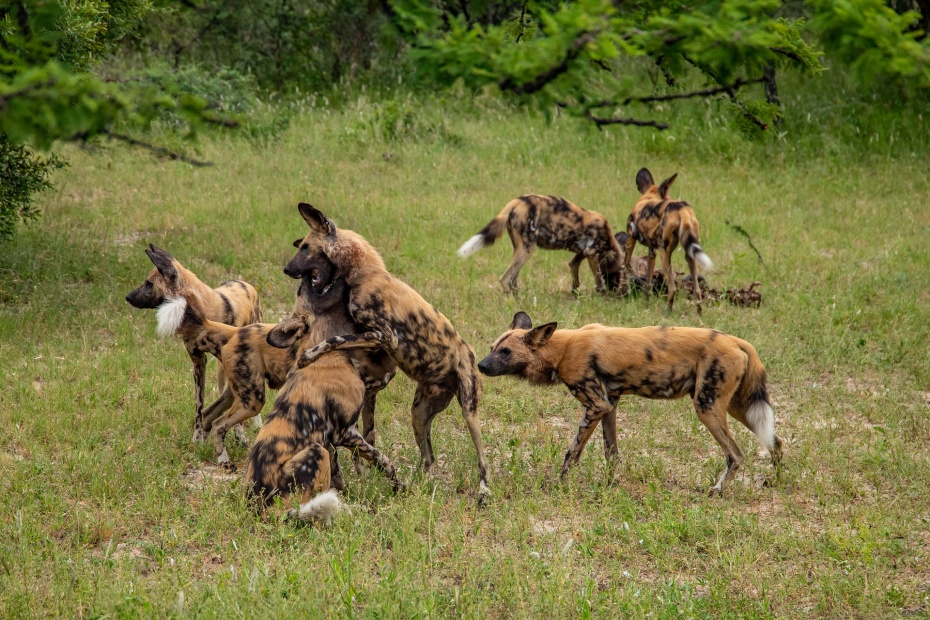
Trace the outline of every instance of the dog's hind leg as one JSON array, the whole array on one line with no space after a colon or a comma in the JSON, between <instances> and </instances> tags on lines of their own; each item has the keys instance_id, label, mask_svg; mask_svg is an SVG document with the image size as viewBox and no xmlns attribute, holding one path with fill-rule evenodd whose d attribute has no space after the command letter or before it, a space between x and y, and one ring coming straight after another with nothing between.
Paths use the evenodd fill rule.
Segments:
<instances>
[{"instance_id":1,"label":"dog's hind leg","mask_svg":"<svg viewBox=\"0 0 930 620\"><path fill-rule=\"evenodd\" d=\"M431 439L431 426L434 416L446 409L454 396L452 391L436 385L421 384L417 386L411 411L412 424L416 442L420 450L424 470L428 471L435 459Z\"/></svg>"},{"instance_id":2,"label":"dog's hind leg","mask_svg":"<svg viewBox=\"0 0 930 620\"><path fill-rule=\"evenodd\" d=\"M670 312L672 311L675 294L677 289L675 281L676 276L671 264L671 256L677 244L673 243L661 250L662 266L667 292L667 311Z\"/></svg>"},{"instance_id":3,"label":"dog's hind leg","mask_svg":"<svg viewBox=\"0 0 930 620\"><path fill-rule=\"evenodd\" d=\"M209 433L217 419L225 413L232 405L234 401L234 396L231 389L227 386L222 391L218 399L214 402L203 412L202 421L205 433Z\"/></svg>"},{"instance_id":4,"label":"dog's hind leg","mask_svg":"<svg viewBox=\"0 0 930 620\"><path fill-rule=\"evenodd\" d=\"M226 414L213 425L214 444L216 452L217 463L233 469L225 444L225 436L229 429L242 422L257 415L263 407L265 401L264 384L262 380L259 388L240 390L240 396Z\"/></svg>"},{"instance_id":5,"label":"dog's hind leg","mask_svg":"<svg viewBox=\"0 0 930 620\"><path fill-rule=\"evenodd\" d=\"M609 461L619 456L617 433L617 414L616 405L614 402L614 408L601 418L601 425L604 442L605 458Z\"/></svg>"},{"instance_id":6,"label":"dog's hind leg","mask_svg":"<svg viewBox=\"0 0 930 620\"><path fill-rule=\"evenodd\" d=\"M536 244L534 238L532 241L516 237L511 232L511 236L514 246L514 254L510 265L500 280L505 293L517 293L519 272L531 256Z\"/></svg>"},{"instance_id":7,"label":"dog's hind leg","mask_svg":"<svg viewBox=\"0 0 930 620\"><path fill-rule=\"evenodd\" d=\"M459 387L457 396L461 407L463 417L472 439L478 461L479 471L479 494L478 499L480 505L486 503L491 494L488 484L487 473L488 467L483 445L482 435L478 411L478 403L480 384L473 360L470 365L459 369Z\"/></svg>"},{"instance_id":8,"label":"dog's hind leg","mask_svg":"<svg viewBox=\"0 0 930 620\"><path fill-rule=\"evenodd\" d=\"M367 443L373 447L375 444L375 429L374 414L378 390L366 389L360 416L362 424L362 435ZM362 468L358 453L353 453L353 463L356 473L360 473Z\"/></svg>"},{"instance_id":9,"label":"dog's hind leg","mask_svg":"<svg viewBox=\"0 0 930 620\"><path fill-rule=\"evenodd\" d=\"M391 462L381 453L368 443L365 440L354 426L345 432L339 443L343 446L353 449L355 454L372 463L386 475L391 482L394 492L399 491L402 486L395 469Z\"/></svg>"},{"instance_id":10,"label":"dog's hind leg","mask_svg":"<svg viewBox=\"0 0 930 620\"><path fill-rule=\"evenodd\" d=\"M705 425L725 453L726 465L709 491L709 495L722 495L723 483L731 480L744 460L744 456L728 427L727 410L741 380L745 365L745 355L739 352L740 359L735 356L731 359L712 359L707 363L702 363L703 368L699 367L694 400L695 409L700 421Z\"/></svg>"},{"instance_id":11,"label":"dog's hind leg","mask_svg":"<svg viewBox=\"0 0 930 620\"><path fill-rule=\"evenodd\" d=\"M587 257L590 268L595 279L595 290L599 293L604 292L605 289L603 276L599 260L594 256Z\"/></svg>"}]
</instances>

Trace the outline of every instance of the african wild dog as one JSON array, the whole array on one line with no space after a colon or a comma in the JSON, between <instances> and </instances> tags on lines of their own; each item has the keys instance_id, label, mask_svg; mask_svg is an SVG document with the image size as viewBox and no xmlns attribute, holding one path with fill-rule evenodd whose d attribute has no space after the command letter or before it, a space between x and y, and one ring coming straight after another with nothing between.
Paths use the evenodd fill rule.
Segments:
<instances>
[{"instance_id":1,"label":"african wild dog","mask_svg":"<svg viewBox=\"0 0 930 620\"><path fill-rule=\"evenodd\" d=\"M629 274L632 255L637 241L648 248L648 263L646 273L647 295L651 290L656 253L660 253L668 291L667 308L671 312L676 291L674 271L671 266L672 253L680 243L685 251L692 281L696 300L700 301L702 297L697 271L698 262L704 270L712 268L712 262L699 244L699 224L692 208L687 202L670 200L668 196L669 188L677 177L677 173L656 186L651 173L643 167L637 174L636 181L638 189L642 195L630 214L627 224L628 239L625 248L624 275ZM697 307L699 315L702 307L699 303Z\"/></svg>"},{"instance_id":2,"label":"african wild dog","mask_svg":"<svg viewBox=\"0 0 930 620\"><path fill-rule=\"evenodd\" d=\"M509 329L495 341L488 356L477 365L488 376L515 375L535 384L553 385L561 381L584 406L584 414L576 437L565 457L561 471L563 477L578 460L597 423L601 421L607 457L617 456L616 406L621 395L631 394L653 399L673 399L687 395L692 398L698 417L723 449L727 465L710 491L710 495L721 494L724 481L731 479L745 458L728 427L727 413L749 428L769 451L776 469L780 465L782 440L774 433L774 418L767 391L765 370L754 348L748 342L715 330L678 327L617 328L594 324L573 330L557 330L555 321L533 328L530 318L525 312L517 312Z\"/></svg>"},{"instance_id":3,"label":"african wild dog","mask_svg":"<svg viewBox=\"0 0 930 620\"><path fill-rule=\"evenodd\" d=\"M630 272L627 281L627 288L623 290L621 294L646 291L646 278L640 274L645 274L648 264L648 258L634 256L631 261ZM667 293L664 275L661 269L654 272L650 294L658 295ZM619 278L621 272L617 272L605 282L610 290L619 290L621 285ZM691 284L691 274L686 274L680 281L683 287L689 292L689 296L693 294L693 288ZM627 233L622 231L615 234L615 238L620 247L625 247L629 237ZM702 291L707 292L707 282L704 276L699 274L698 281Z\"/></svg>"},{"instance_id":4,"label":"african wild dog","mask_svg":"<svg viewBox=\"0 0 930 620\"><path fill-rule=\"evenodd\" d=\"M524 195L509 202L498 215L480 231L459 248L458 253L461 257L469 256L486 246L492 245L502 234L505 226L510 236L514 250L511 264L500 279L505 293L516 292L518 275L537 245L544 249L564 249L576 253L569 264L572 275L572 291L579 287L579 266L586 257L595 277L596 291L604 290L604 277L616 282L621 271L621 248L616 242L606 218L599 213L586 210L560 197L536 195Z\"/></svg>"},{"instance_id":5,"label":"african wild dog","mask_svg":"<svg viewBox=\"0 0 930 620\"><path fill-rule=\"evenodd\" d=\"M229 325L240 326L260 322L262 317L258 295L251 285L242 281L225 282L215 289L209 287L183 266L168 252L150 244L150 249L144 250L156 267L148 276L141 286L126 295L127 302L134 307L142 309L155 309L162 305L169 297L186 296L197 299L204 312L206 318ZM202 423L203 417L206 353L192 340L185 339L185 346L192 362L195 387L195 418L193 442L203 442L207 436ZM221 363L217 375L218 389L223 393L224 373Z\"/></svg>"},{"instance_id":6,"label":"african wild dog","mask_svg":"<svg viewBox=\"0 0 930 620\"><path fill-rule=\"evenodd\" d=\"M305 521L330 518L341 507L337 494L330 490L331 468L329 446L350 448L385 472L396 491L402 486L390 461L367 442L355 427L366 398L367 388L356 367L357 362L349 352L335 351L322 356L309 366L290 372L250 453L245 477L247 493L252 499L265 505L276 495L299 492L300 509L289 511L289 515ZM302 289L308 303L309 314L285 320L267 334L268 341L278 347L294 347L299 339L317 342L332 336L352 332L357 329L346 310L348 293L345 281L338 277L319 292L313 289Z\"/></svg>"},{"instance_id":7,"label":"african wild dog","mask_svg":"<svg viewBox=\"0 0 930 620\"><path fill-rule=\"evenodd\" d=\"M453 397L457 397L477 454L480 478L479 501L484 502L490 494L487 482L487 462L485 458L477 409L481 386L473 351L459 335L446 317L429 304L412 288L388 272L380 255L366 240L353 231L337 228L333 222L309 204L300 203L298 209L311 230L297 245L298 252L285 268L285 274L295 277L311 268L330 263L335 265L337 274L344 278L349 288L348 312L361 329L372 330L367 333L331 338L307 351L298 361L299 368L327 351L342 348L383 348L406 374L418 383L411 412L414 434L426 470L434 461L430 430L433 418L448 406Z\"/></svg>"},{"instance_id":8,"label":"african wild dog","mask_svg":"<svg viewBox=\"0 0 930 620\"><path fill-rule=\"evenodd\" d=\"M265 382L272 389L280 389L299 354L319 341L293 337L286 348L279 348L267 339L276 324L256 323L241 327L234 327L206 319L197 297L185 295L169 299L159 310L159 324L161 333L179 333L186 342L194 342L200 350L210 353L223 362L228 385L218 400L203 411L203 429L208 433L212 430L217 462L230 469L234 469L225 446L225 435L231 427L259 415L265 403ZM396 367L384 353L374 352L364 358L367 382L364 416L369 428L365 429L373 435L373 413L377 392L386 386L396 371ZM332 269L322 265L320 270L314 269L303 275L297 298L295 316L306 315L311 293L324 294L328 289L332 280Z\"/></svg>"}]
</instances>

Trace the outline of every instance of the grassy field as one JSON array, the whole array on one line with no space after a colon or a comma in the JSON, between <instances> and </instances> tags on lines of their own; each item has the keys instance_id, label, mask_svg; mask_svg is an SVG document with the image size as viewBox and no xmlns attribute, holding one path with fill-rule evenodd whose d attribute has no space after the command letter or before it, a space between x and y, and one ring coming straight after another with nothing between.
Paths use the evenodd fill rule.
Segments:
<instances>
[{"instance_id":1,"label":"grassy field","mask_svg":"<svg viewBox=\"0 0 930 620\"><path fill-rule=\"evenodd\" d=\"M279 140L258 146L237 138L207 138L200 148L215 167L196 169L117 147L94 153L68 150L72 166L58 177L58 191L43 198L44 215L0 251L0 617L249 617L294 615L388 617L893 617L930 615L930 261L926 129L913 117L869 125L850 108L815 108L812 118L798 113L782 139L753 145L715 127L722 122L711 107L667 134L636 130L602 133L568 120L552 123L485 104L419 106L405 99L392 107L363 101L341 113L308 107ZM454 252L511 198L529 192L556 194L603 213L619 228L636 199L635 174L645 164L659 177L680 173L672 194L692 202L701 221L702 245L717 265L708 282L719 290L761 281L762 308L709 307L702 323L752 341L767 367L778 432L786 440L784 473L771 487L772 468L747 429L733 426L748 461L720 499L705 497L724 457L688 401L620 401L620 461L608 468L598 433L565 483L556 476L581 410L564 388L536 388L507 379L485 379L481 412L494 496L486 509L476 506L477 474L472 446L455 404L433 426L438 463L422 475L408 419L414 384L401 376L382 394L378 409L379 442L410 489L396 496L379 472L348 473L346 499L355 508L325 528L292 527L274 511L259 519L246 507L239 478L210 465L211 449L190 445L193 405L189 363L180 341L157 339L154 313L132 309L123 298L152 268L142 249L150 242L167 249L208 283L242 277L260 290L267 321L283 319L292 306L297 286L281 272L306 228L295 205L306 200L373 242L390 268L443 312L481 356L521 308L536 319L574 328L593 321L623 326L700 324L694 310L680 301L670 315L658 299L619 299L594 295L591 274L583 272L581 294L569 294L568 253L538 251L521 274L521 297L506 298L497 283L511 256L507 239L463 262ZM749 232L763 263L728 222ZM834 121L829 132L817 130L827 113ZM231 452L241 464L246 449Z\"/></svg>"}]
</instances>

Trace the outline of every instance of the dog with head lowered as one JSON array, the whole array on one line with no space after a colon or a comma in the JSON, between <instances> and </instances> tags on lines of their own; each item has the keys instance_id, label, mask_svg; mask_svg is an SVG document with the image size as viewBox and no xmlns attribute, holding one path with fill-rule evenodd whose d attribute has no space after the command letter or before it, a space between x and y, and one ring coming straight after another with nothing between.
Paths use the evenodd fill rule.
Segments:
<instances>
[{"instance_id":1,"label":"dog with head lowered","mask_svg":"<svg viewBox=\"0 0 930 620\"><path fill-rule=\"evenodd\" d=\"M769 452L776 470L780 464L782 440L774 433L774 417L767 391L765 370L753 346L744 340L715 330L679 327L616 328L593 323L573 330L558 330L555 321L533 328L529 315L518 311L509 329L493 343L490 354L477 366L487 376L513 375L537 384L553 385L562 382L584 407L584 414L576 437L566 454L561 470L562 477L578 459L597 425L601 422L608 459L617 455L616 408L620 396L630 394L652 399L691 398L698 417L725 452L726 466L710 490L710 495L721 494L724 482L731 479L745 458L728 427L727 413L750 429Z\"/></svg>"},{"instance_id":2,"label":"dog with head lowered","mask_svg":"<svg viewBox=\"0 0 930 620\"><path fill-rule=\"evenodd\" d=\"M337 228L333 222L313 206L301 202L297 208L310 229L309 235L294 243L298 252L285 268L285 273L292 277L329 263L335 266L336 277L343 277L349 289L347 307L353 321L367 333L332 338L309 349L298 361L299 368L328 351L346 348L383 348L402 371L417 383L411 414L415 438L421 454L424 468L428 469L434 461L430 429L435 416L447 408L453 397L457 398L477 454L480 478L479 501L484 502L490 493L487 483L487 462L484 454L478 410L481 385L474 353L445 316L428 303L411 287L388 272L380 255L365 239L353 231Z\"/></svg>"},{"instance_id":3,"label":"dog with head lowered","mask_svg":"<svg viewBox=\"0 0 930 620\"><path fill-rule=\"evenodd\" d=\"M251 285L242 281L232 281L224 282L214 290L185 268L169 252L151 245L145 252L156 267L140 286L126 295L127 302L135 308L146 309L156 309L169 299L181 297L196 299L206 319L237 327L260 322L262 317L258 294ZM184 344L192 362L195 387L195 420L193 442L203 442L207 436L203 423L203 414L206 356L208 351L198 345L195 337L184 338ZM217 381L220 392L224 391L225 373L221 362L218 370Z\"/></svg>"},{"instance_id":4,"label":"dog with head lowered","mask_svg":"<svg viewBox=\"0 0 930 620\"><path fill-rule=\"evenodd\" d=\"M712 268L712 262L699 243L699 224L693 209L687 202L671 200L668 195L670 186L677 177L677 173L657 186L649 170L643 167L637 174L636 183L641 195L628 218L627 225L628 236L625 247L624 274L630 273L632 256L637 241L648 248L648 259L645 290L647 295L651 292L656 253L660 255L667 291L667 309L671 312L676 290L675 273L671 266L671 256L679 244L683 247L690 272L694 295L699 303L702 297L697 270L698 263L704 269ZM702 307L698 302L697 308L699 315Z\"/></svg>"},{"instance_id":5,"label":"dog with head lowered","mask_svg":"<svg viewBox=\"0 0 930 620\"><path fill-rule=\"evenodd\" d=\"M500 280L505 293L517 292L519 272L532 254L536 246L546 249L563 249L576 253L569 264L572 276L572 291L579 288L579 266L586 258L595 277L596 291L603 291L605 279L616 282L621 272L621 250L612 233L606 218L599 213L584 209L560 197L539 195L523 195L509 202L498 215L480 231L459 248L458 253L461 257L469 256L486 246L492 245L506 228L513 244L514 254L510 265Z\"/></svg>"},{"instance_id":6,"label":"dog with head lowered","mask_svg":"<svg viewBox=\"0 0 930 620\"><path fill-rule=\"evenodd\" d=\"M335 351L322 356L311 366L291 370L249 455L245 481L247 494L255 501L265 506L274 496L297 492L300 507L288 514L306 521L327 519L340 509L338 494L329 488L336 469L328 450L329 446L350 448L358 455L372 462L387 475L396 491L402 486L390 461L367 442L358 431L356 425L365 403L367 388L358 368L365 365L370 351L353 352ZM298 314L272 328L267 334L268 344L281 349L294 348L302 340L317 342L331 336L353 332L357 329L346 311L347 285L341 277L319 289L302 285L300 292L306 314Z\"/></svg>"}]
</instances>

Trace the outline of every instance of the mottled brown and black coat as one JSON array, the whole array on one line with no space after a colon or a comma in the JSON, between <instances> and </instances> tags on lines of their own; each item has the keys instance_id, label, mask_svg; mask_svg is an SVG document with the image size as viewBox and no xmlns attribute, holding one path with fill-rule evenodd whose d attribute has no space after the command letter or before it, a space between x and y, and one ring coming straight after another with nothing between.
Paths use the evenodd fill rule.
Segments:
<instances>
[{"instance_id":1,"label":"mottled brown and black coat","mask_svg":"<svg viewBox=\"0 0 930 620\"><path fill-rule=\"evenodd\" d=\"M512 241L514 252L511 264L500 279L504 292L517 292L519 273L537 246L543 249L566 250L576 253L569 263L572 276L572 291L579 287L579 265L586 258L595 278L596 290L602 291L605 285L604 280L616 282L621 271L621 248L616 242L606 218L599 213L582 208L561 197L538 195L523 195L509 202L497 216L457 250L460 256L467 257L484 247L491 245L507 230Z\"/></svg>"},{"instance_id":2,"label":"mottled brown and black coat","mask_svg":"<svg viewBox=\"0 0 930 620\"><path fill-rule=\"evenodd\" d=\"M126 296L126 300L134 307L142 309L156 309L168 299L181 296L195 298L205 317L210 320L234 326L241 326L260 322L262 317L259 299L256 290L249 284L242 281L232 281L224 282L214 289L205 284L166 251L151 245L146 252L155 267L142 284ZM198 347L195 342L185 339L185 347L192 361L195 389L195 407L194 442L201 442L207 437L202 423L204 398L206 351ZM223 392L225 374L221 364L217 375L218 389Z\"/></svg>"},{"instance_id":3,"label":"mottled brown and black coat","mask_svg":"<svg viewBox=\"0 0 930 620\"><path fill-rule=\"evenodd\" d=\"M555 322L533 328L528 314L520 312L515 315L510 328L494 342L489 355L479 363L480 371L489 376L513 375L537 384L553 385L562 382L584 406L584 414L576 437L565 457L561 471L563 477L576 462L597 425L601 422L607 456L617 455L616 407L621 395L635 395L651 399L691 398L700 421L706 426L726 454L726 466L710 492L719 495L725 481L731 479L745 458L728 427L727 413L749 428L769 451L776 466L781 459L781 440L775 435L773 414L767 391L765 370L754 348L748 342L716 330L680 327L619 328L593 324L572 330L558 330Z\"/></svg>"},{"instance_id":4,"label":"mottled brown and black coat","mask_svg":"<svg viewBox=\"0 0 930 620\"><path fill-rule=\"evenodd\" d=\"M285 268L285 273L293 277L310 268L329 263L335 266L337 276L344 278L349 288L348 311L354 322L368 333L333 338L308 350L297 364L307 363L326 351L342 348L381 347L394 359L400 369L417 383L412 412L413 431L426 469L435 461L430 430L434 416L446 409L453 398L457 397L477 454L480 478L479 498L482 502L489 494L487 483L487 465L482 442L478 408L481 386L474 353L445 316L428 303L412 288L388 272L380 255L366 240L353 231L336 228L335 224L311 205L301 203L298 209L312 231L296 244L298 252Z\"/></svg>"},{"instance_id":5,"label":"mottled brown and black coat","mask_svg":"<svg viewBox=\"0 0 930 620\"><path fill-rule=\"evenodd\" d=\"M332 473L330 446L350 448L385 472L396 491L401 486L391 462L366 441L355 428L369 389L359 373L358 366L365 363L367 355L353 360L353 352L335 351L322 356L311 365L291 371L283 385L250 453L245 478L247 493L262 505L278 494L299 493L300 508L290 514L306 520L328 515L315 498L329 489ZM298 340L317 342L338 334L352 333L358 329L346 311L347 287L344 280L338 279L318 293L314 290L302 288L309 300L308 313L283 322L269 332L268 341L278 347L293 347Z\"/></svg>"},{"instance_id":6,"label":"mottled brown and black coat","mask_svg":"<svg viewBox=\"0 0 930 620\"><path fill-rule=\"evenodd\" d=\"M671 200L668 195L669 189L677 174L656 185L651 174L646 168L641 168L636 177L637 187L641 194L627 221L628 238L625 247L624 274L630 274L632 257L636 241L648 248L648 260L645 291L648 295L652 290L652 283L656 254L660 254L667 292L667 309L672 310L676 290L675 273L671 266L671 256L679 244L683 247L694 288L694 296L699 302L702 297L697 270L698 263L705 269L712 268L712 262L699 244L699 223L692 208L687 202ZM701 304L696 306L700 314Z\"/></svg>"}]
</instances>

